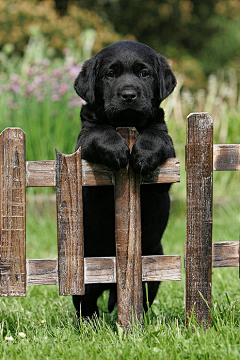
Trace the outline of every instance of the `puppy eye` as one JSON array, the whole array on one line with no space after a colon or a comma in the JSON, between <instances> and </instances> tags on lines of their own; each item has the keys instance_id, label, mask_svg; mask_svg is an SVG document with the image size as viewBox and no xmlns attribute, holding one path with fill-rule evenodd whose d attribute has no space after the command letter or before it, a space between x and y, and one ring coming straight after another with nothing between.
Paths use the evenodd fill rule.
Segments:
<instances>
[{"instance_id":1,"label":"puppy eye","mask_svg":"<svg viewBox=\"0 0 240 360\"><path fill-rule=\"evenodd\" d=\"M146 77L150 75L149 71L148 70L144 70L144 68L140 73L140 77Z\"/></svg>"},{"instance_id":2,"label":"puppy eye","mask_svg":"<svg viewBox=\"0 0 240 360\"><path fill-rule=\"evenodd\" d=\"M107 77L111 78L115 77L115 72L113 70L109 70L106 74Z\"/></svg>"}]
</instances>

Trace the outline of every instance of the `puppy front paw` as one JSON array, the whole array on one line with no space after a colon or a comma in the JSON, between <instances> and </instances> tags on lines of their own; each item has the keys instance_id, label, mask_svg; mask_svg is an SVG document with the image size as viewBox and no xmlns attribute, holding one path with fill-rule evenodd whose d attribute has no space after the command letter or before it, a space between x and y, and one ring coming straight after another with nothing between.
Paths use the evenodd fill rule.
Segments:
<instances>
[{"instance_id":1,"label":"puppy front paw","mask_svg":"<svg viewBox=\"0 0 240 360\"><path fill-rule=\"evenodd\" d=\"M139 150L133 147L133 150L130 156L130 165L135 173L139 173L142 175L146 175L153 172L157 167L159 164L159 158L162 158L159 156L160 155L148 150Z\"/></svg>"},{"instance_id":2,"label":"puppy front paw","mask_svg":"<svg viewBox=\"0 0 240 360\"><path fill-rule=\"evenodd\" d=\"M127 166L130 153L129 147L128 146L123 138L119 135L118 139L112 142L109 142L98 144L97 149L99 155L103 164L104 164L112 169L117 170L121 168L125 168Z\"/></svg>"},{"instance_id":3,"label":"puppy front paw","mask_svg":"<svg viewBox=\"0 0 240 360\"><path fill-rule=\"evenodd\" d=\"M156 131L149 129L143 133L139 135L133 146L129 161L132 168L135 173L139 173L143 175L147 175L153 172L159 165L163 163L169 158L175 156L175 153L171 137L167 133L163 132Z\"/></svg>"}]
</instances>

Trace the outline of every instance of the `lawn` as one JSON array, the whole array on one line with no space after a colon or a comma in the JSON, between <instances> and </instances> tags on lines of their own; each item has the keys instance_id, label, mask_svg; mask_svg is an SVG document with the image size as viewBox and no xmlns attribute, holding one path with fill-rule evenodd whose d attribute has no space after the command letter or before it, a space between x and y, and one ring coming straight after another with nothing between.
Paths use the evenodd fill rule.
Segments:
<instances>
[{"instance_id":1,"label":"lawn","mask_svg":"<svg viewBox=\"0 0 240 360\"><path fill-rule=\"evenodd\" d=\"M106 313L107 293L99 300L99 306L101 310L101 318L88 322L83 321L78 329L71 297L58 297L58 286L38 286L28 287L26 298L1 298L1 325L0 353L1 359L126 359L233 359L240 358L240 337L239 324L240 314L238 269L213 269L212 327L205 332L192 322L192 330L184 328L184 270L182 282L166 282L161 284L160 290L150 312L145 315L144 325L134 324L131 332L125 333L116 325L117 317L116 310L111 314ZM27 247L27 258L55 257L57 253L55 206L51 200L46 200L42 203L30 194L28 198ZM185 240L185 202L173 197L171 217L168 228L164 236L163 243L166 254L183 254L183 248ZM237 201L233 199L231 205L225 206L225 202L218 202L214 208L214 240L237 240L239 230L238 211L239 207Z\"/></svg>"}]
</instances>

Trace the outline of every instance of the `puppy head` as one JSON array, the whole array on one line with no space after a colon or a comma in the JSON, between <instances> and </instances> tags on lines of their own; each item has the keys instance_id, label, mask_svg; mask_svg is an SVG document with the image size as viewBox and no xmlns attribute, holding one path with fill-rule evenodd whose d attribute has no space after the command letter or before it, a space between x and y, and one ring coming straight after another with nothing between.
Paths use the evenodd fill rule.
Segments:
<instances>
[{"instance_id":1,"label":"puppy head","mask_svg":"<svg viewBox=\"0 0 240 360\"><path fill-rule=\"evenodd\" d=\"M176 80L165 58L146 45L132 41L120 41L105 48L98 53L92 58L84 63L81 71L75 81L74 87L78 95L82 98L99 114L103 114L112 125L119 126L141 126L154 117L162 100L166 98L173 90L176 84Z\"/></svg>"}]
</instances>

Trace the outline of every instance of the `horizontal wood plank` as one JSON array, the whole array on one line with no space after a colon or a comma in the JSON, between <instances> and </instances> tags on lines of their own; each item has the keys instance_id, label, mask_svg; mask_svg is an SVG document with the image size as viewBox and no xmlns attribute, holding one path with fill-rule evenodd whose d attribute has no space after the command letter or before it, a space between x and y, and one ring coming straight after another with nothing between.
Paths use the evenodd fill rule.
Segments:
<instances>
[{"instance_id":1,"label":"horizontal wood plank","mask_svg":"<svg viewBox=\"0 0 240 360\"><path fill-rule=\"evenodd\" d=\"M173 183L180 182L180 159L178 158L169 158L165 163L160 166L158 166L156 170L151 175L145 176L141 178L141 184L160 183Z\"/></svg>"},{"instance_id":2,"label":"horizontal wood plank","mask_svg":"<svg viewBox=\"0 0 240 360\"><path fill-rule=\"evenodd\" d=\"M143 268L142 279L144 281L158 281L181 280L181 257L177 255L171 256L143 256L142 259ZM49 285L58 284L58 259L27 259L27 285ZM84 258L85 284L94 283L116 283L116 261L115 257L109 257L107 258Z\"/></svg>"},{"instance_id":3,"label":"horizontal wood plank","mask_svg":"<svg viewBox=\"0 0 240 360\"><path fill-rule=\"evenodd\" d=\"M50 160L46 161L26 161L26 187L52 187L56 186L55 165L55 160ZM114 176L113 171L104 165L95 164L89 163L82 159L82 172L83 186L102 186L113 185L114 181ZM173 158L167 160L164 164L158 167L151 176L147 176L143 177L141 182L142 184L155 183L174 183L180 181L180 163L178 158Z\"/></svg>"},{"instance_id":4,"label":"horizontal wood plank","mask_svg":"<svg viewBox=\"0 0 240 360\"><path fill-rule=\"evenodd\" d=\"M142 281L177 281L182 279L181 268L181 256L175 255L164 255L160 256L142 256L142 270L143 268L142 277Z\"/></svg>"},{"instance_id":5,"label":"horizontal wood plank","mask_svg":"<svg viewBox=\"0 0 240 360\"><path fill-rule=\"evenodd\" d=\"M27 259L27 285L54 285L58 284L58 259Z\"/></svg>"},{"instance_id":6,"label":"horizontal wood plank","mask_svg":"<svg viewBox=\"0 0 240 360\"><path fill-rule=\"evenodd\" d=\"M26 164L26 186L29 187L51 187L56 185L55 172L55 163L54 159L49 161L27 161Z\"/></svg>"},{"instance_id":7,"label":"horizontal wood plank","mask_svg":"<svg viewBox=\"0 0 240 360\"><path fill-rule=\"evenodd\" d=\"M224 170L240 170L240 144L217 144L213 146L213 170L223 171Z\"/></svg>"},{"instance_id":8,"label":"horizontal wood plank","mask_svg":"<svg viewBox=\"0 0 240 360\"><path fill-rule=\"evenodd\" d=\"M226 242L214 242L213 245L213 254L212 267L238 267L239 265L239 241L230 241Z\"/></svg>"},{"instance_id":9,"label":"horizontal wood plank","mask_svg":"<svg viewBox=\"0 0 240 360\"><path fill-rule=\"evenodd\" d=\"M90 163L85 160L82 160L82 170L83 186L96 186L96 185L100 186L113 185L114 181L114 175L112 170L106 166L104 165Z\"/></svg>"}]
</instances>

